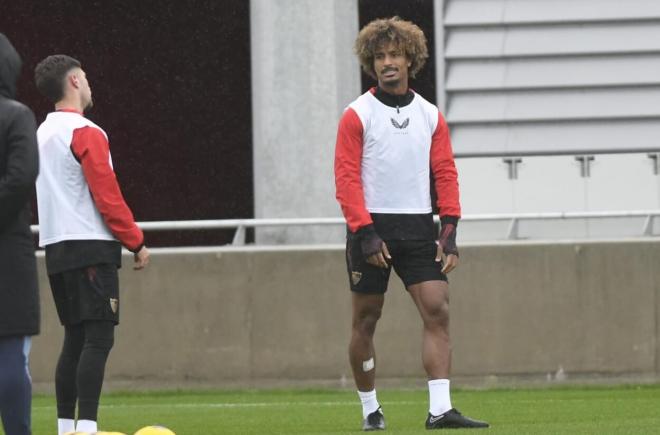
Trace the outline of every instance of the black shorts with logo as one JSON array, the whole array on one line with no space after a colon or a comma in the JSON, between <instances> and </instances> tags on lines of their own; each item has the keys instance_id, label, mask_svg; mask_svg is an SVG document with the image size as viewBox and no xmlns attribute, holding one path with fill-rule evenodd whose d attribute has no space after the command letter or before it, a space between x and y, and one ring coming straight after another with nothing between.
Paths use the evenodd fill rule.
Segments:
<instances>
[{"instance_id":1,"label":"black shorts with logo","mask_svg":"<svg viewBox=\"0 0 660 435\"><path fill-rule=\"evenodd\" d=\"M362 254L359 237L349 232L347 237L346 254L346 259L350 288L354 292L369 294L381 294L386 292L392 266L406 287L422 282L437 280L447 281L447 277L442 271L442 262L436 262L437 246L435 240L389 240L385 241L392 258L390 268L384 269L367 263Z\"/></svg>"},{"instance_id":2,"label":"black shorts with logo","mask_svg":"<svg viewBox=\"0 0 660 435\"><path fill-rule=\"evenodd\" d=\"M119 299L118 268L116 264L98 264L49 275L50 284L60 322L64 325L74 325L86 320L107 320L119 324Z\"/></svg>"}]
</instances>

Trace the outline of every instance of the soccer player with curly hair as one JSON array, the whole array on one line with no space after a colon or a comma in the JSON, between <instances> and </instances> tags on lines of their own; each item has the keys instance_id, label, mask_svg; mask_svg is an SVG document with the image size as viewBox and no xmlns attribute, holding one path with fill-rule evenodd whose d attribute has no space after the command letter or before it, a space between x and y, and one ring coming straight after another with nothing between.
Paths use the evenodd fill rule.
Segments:
<instances>
[{"instance_id":1,"label":"soccer player with curly hair","mask_svg":"<svg viewBox=\"0 0 660 435\"><path fill-rule=\"evenodd\" d=\"M457 176L447 124L438 108L410 89L408 83L423 67L428 57L426 39L421 29L413 23L395 17L374 20L361 30L355 43L355 50L363 70L377 81L377 85L349 104L339 123L335 156L336 195L348 225L346 255L347 269L352 297L352 333L349 349L349 357L363 410L363 430L383 430L386 423L375 390L375 354L373 338L377 322L380 317L391 268L399 275L416 306L423 321L422 361L428 377L430 404L425 425L427 429L488 427L487 423L464 417L451 405L449 376L451 353L449 330L448 274L458 265L458 250L456 244L456 228L461 214ZM441 224L439 238L435 238L429 178L433 176Z\"/></svg>"}]
</instances>

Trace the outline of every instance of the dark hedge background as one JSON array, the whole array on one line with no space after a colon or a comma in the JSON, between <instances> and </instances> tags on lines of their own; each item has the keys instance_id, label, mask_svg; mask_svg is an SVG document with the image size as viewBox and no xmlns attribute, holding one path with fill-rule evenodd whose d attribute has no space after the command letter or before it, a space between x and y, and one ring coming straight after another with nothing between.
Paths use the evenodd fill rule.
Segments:
<instances>
[{"instance_id":1,"label":"dark hedge background","mask_svg":"<svg viewBox=\"0 0 660 435\"><path fill-rule=\"evenodd\" d=\"M0 31L10 39L19 52L24 62L17 98L31 107L40 123L52 108L38 93L33 83L33 69L39 61L50 54L65 53L80 60L89 78L96 105L87 116L100 125L109 135L115 170L126 199L138 221L198 219L253 218L253 167L252 162L249 0L186 0L171 2L148 0L133 1L69 0L0 0ZM359 0L360 27L377 17L397 15L415 22L424 30L433 54L433 0ZM147 233L147 242L149 246L194 245L214 245L230 242L232 231ZM435 101L435 67L432 57L416 81L410 85L431 102ZM365 75L362 83L365 90L375 84Z\"/></svg>"},{"instance_id":2,"label":"dark hedge background","mask_svg":"<svg viewBox=\"0 0 660 435\"><path fill-rule=\"evenodd\" d=\"M0 0L0 31L6 34L20 53L24 62L18 98L34 110L39 123L52 108L38 93L33 83L33 71L36 64L47 55L58 53L68 54L80 60L92 87L95 106L88 116L108 132L116 172L126 199L138 220L161 220L247 218L253 217L253 177L252 170L249 2L241 0L164 2L160 1L128 1ZM148 233L148 245L190 245L221 244L231 240L232 231L216 232Z\"/></svg>"},{"instance_id":3,"label":"dark hedge background","mask_svg":"<svg viewBox=\"0 0 660 435\"><path fill-rule=\"evenodd\" d=\"M360 29L374 19L391 17L396 15L406 20L411 21L420 27L426 36L429 58L423 69L418 73L417 78L411 80L410 87L434 105L437 100L436 96L435 75L434 13L433 0L359 0L359 23ZM364 92L376 84L372 78L362 73L362 87Z\"/></svg>"}]
</instances>

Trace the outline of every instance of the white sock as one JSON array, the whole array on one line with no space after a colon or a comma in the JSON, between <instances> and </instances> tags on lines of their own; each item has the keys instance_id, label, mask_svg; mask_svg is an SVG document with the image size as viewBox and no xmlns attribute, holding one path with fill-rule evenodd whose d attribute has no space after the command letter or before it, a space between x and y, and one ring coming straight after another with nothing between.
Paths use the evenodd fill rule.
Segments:
<instances>
[{"instance_id":1,"label":"white sock","mask_svg":"<svg viewBox=\"0 0 660 435\"><path fill-rule=\"evenodd\" d=\"M446 412L452 408L450 397L450 380L446 379L437 379L428 381L429 391L429 411L432 415L437 416Z\"/></svg>"},{"instance_id":2,"label":"white sock","mask_svg":"<svg viewBox=\"0 0 660 435\"><path fill-rule=\"evenodd\" d=\"M78 432L84 432L92 434L96 433L98 431L97 427L97 423L96 421L88 420L79 420L77 421L76 430Z\"/></svg>"},{"instance_id":3,"label":"white sock","mask_svg":"<svg viewBox=\"0 0 660 435\"><path fill-rule=\"evenodd\" d=\"M58 435L63 435L70 432L74 432L75 430L75 420L71 419L58 418Z\"/></svg>"},{"instance_id":4,"label":"white sock","mask_svg":"<svg viewBox=\"0 0 660 435\"><path fill-rule=\"evenodd\" d=\"M358 391L358 394L362 403L363 417L364 419L370 414L376 411L380 406L378 402L376 394L376 389L366 392Z\"/></svg>"}]
</instances>

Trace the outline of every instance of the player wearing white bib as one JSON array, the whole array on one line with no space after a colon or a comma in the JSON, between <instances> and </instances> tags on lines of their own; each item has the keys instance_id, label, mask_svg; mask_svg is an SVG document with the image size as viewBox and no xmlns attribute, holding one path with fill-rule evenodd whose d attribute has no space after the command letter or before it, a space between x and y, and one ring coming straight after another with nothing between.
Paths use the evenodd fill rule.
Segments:
<instances>
[{"instance_id":1,"label":"player wearing white bib","mask_svg":"<svg viewBox=\"0 0 660 435\"><path fill-rule=\"evenodd\" d=\"M122 195L113 168L107 135L102 129L84 116L84 112L92 106L92 93L86 75L78 61L64 54L46 57L35 69L35 81L40 92L54 104L55 109L38 128L37 137L42 163L36 185L40 230L39 245L45 248L47 272L57 312L64 329L64 339L55 374L58 424L58 435L73 432L97 433L97 417L106 361L114 342L114 329L119 320L119 294L118 269L121 265L121 245L134 253L135 269L143 269L149 263L149 252L144 243L144 237Z\"/></svg>"},{"instance_id":2,"label":"player wearing white bib","mask_svg":"<svg viewBox=\"0 0 660 435\"><path fill-rule=\"evenodd\" d=\"M365 93L349 105L339 122L335 158L336 195L348 225L346 256L352 299L353 320L349 356L363 411L363 430L383 430L386 422L375 391L375 353L373 337L382 309L390 272L392 267L400 277L418 309L424 325L422 358L428 377L430 404L425 424L427 429L488 427L487 423L464 417L451 405L449 385L450 359L448 284L446 275L458 265L458 251L456 245L456 228L460 215L458 182L447 124L437 108L408 87L408 80L422 68L428 55L424 33L414 24L395 17L372 21L360 31L355 48L364 71L378 81L378 86ZM433 221L430 185L431 175L436 193L441 225L437 241Z\"/></svg>"}]
</instances>

